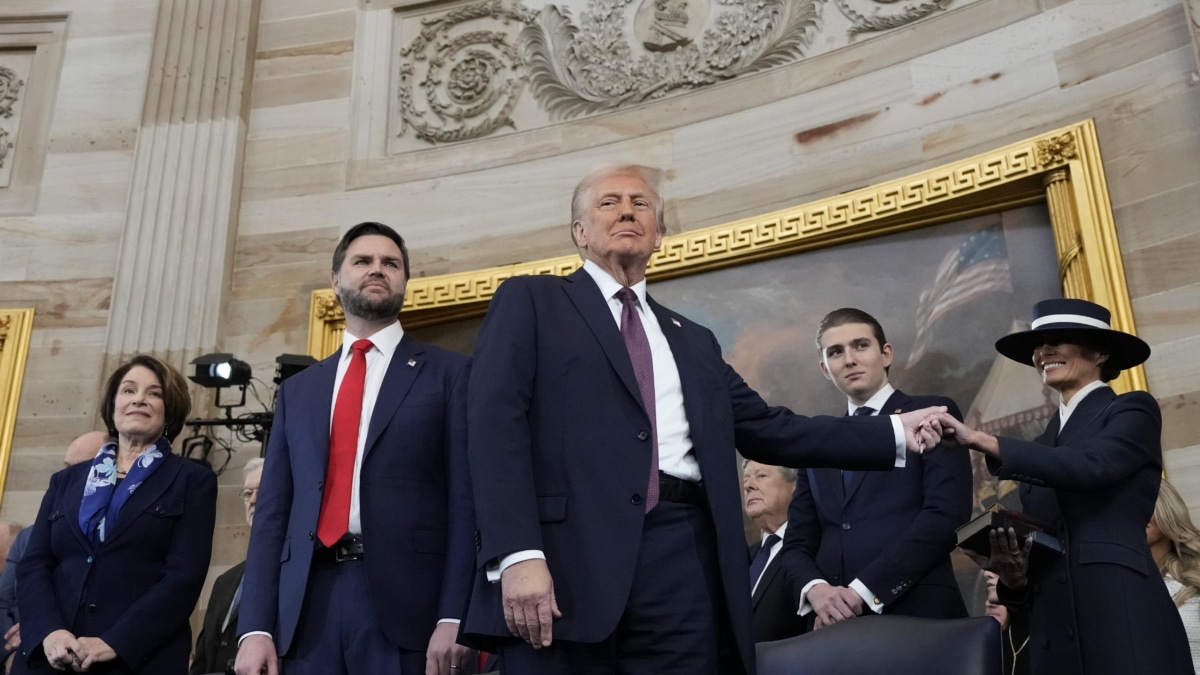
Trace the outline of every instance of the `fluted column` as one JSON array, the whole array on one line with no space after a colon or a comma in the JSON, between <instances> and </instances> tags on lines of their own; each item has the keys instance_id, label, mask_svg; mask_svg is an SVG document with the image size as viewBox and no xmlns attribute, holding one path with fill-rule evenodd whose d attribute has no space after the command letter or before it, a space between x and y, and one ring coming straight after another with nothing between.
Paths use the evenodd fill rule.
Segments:
<instances>
[{"instance_id":1,"label":"fluted column","mask_svg":"<svg viewBox=\"0 0 1200 675\"><path fill-rule=\"evenodd\" d=\"M152 352L181 367L197 354L214 350L219 345L221 306L228 289L239 196L250 87L260 0L162 0L159 9L153 53L113 291L106 346L108 364L138 352Z\"/></svg>"},{"instance_id":2,"label":"fluted column","mask_svg":"<svg viewBox=\"0 0 1200 675\"><path fill-rule=\"evenodd\" d=\"M1092 297L1086 261L1081 257L1082 243L1078 216L1071 193L1070 175L1066 169L1059 169L1047 173L1043 179L1047 200L1047 205L1058 249L1059 271L1065 297L1074 298L1083 298Z\"/></svg>"},{"instance_id":3,"label":"fluted column","mask_svg":"<svg viewBox=\"0 0 1200 675\"><path fill-rule=\"evenodd\" d=\"M1185 13L1193 43L1194 50L1196 57L1198 66L1200 66L1200 0L1183 0Z\"/></svg>"}]
</instances>

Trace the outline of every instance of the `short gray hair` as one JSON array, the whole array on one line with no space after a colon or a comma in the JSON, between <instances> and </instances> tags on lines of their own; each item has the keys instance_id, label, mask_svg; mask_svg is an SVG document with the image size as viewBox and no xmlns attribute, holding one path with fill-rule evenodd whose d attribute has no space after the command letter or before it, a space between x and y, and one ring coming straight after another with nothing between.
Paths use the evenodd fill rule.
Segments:
<instances>
[{"instance_id":1,"label":"short gray hair","mask_svg":"<svg viewBox=\"0 0 1200 675\"><path fill-rule=\"evenodd\" d=\"M243 482L255 471L263 467L265 463L264 459L259 456L248 461L242 469Z\"/></svg>"},{"instance_id":2,"label":"short gray hair","mask_svg":"<svg viewBox=\"0 0 1200 675\"><path fill-rule=\"evenodd\" d=\"M776 468L779 472L786 482L795 483L798 478L798 470L790 467L762 464L765 466ZM742 470L744 471L749 462L755 460L743 459L742 462ZM755 462L761 464L761 462Z\"/></svg>"},{"instance_id":3,"label":"short gray hair","mask_svg":"<svg viewBox=\"0 0 1200 675\"><path fill-rule=\"evenodd\" d=\"M660 190L666 174L660 169L644 165L634 164L606 163L590 169L577 184L572 196L571 209L571 235L574 242L574 223L581 220L586 213L588 197L591 190L597 183L606 178L617 175L628 175L636 177L643 181L651 191L655 204L656 225L660 233L665 234L666 229L665 218L665 204Z\"/></svg>"}]
</instances>

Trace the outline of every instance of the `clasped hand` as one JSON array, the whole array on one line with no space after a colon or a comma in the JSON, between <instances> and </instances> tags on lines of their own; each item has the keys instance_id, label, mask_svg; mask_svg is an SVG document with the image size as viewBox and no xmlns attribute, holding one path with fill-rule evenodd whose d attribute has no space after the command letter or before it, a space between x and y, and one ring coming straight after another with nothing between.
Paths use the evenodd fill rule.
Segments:
<instances>
[{"instance_id":1,"label":"clasped hand","mask_svg":"<svg viewBox=\"0 0 1200 675\"><path fill-rule=\"evenodd\" d=\"M79 672L86 672L96 663L113 660L117 657L114 651L103 639L92 637L83 637L77 638L69 631L62 629L51 632L43 641L43 649L49 663L54 669L62 671L69 669Z\"/></svg>"}]
</instances>

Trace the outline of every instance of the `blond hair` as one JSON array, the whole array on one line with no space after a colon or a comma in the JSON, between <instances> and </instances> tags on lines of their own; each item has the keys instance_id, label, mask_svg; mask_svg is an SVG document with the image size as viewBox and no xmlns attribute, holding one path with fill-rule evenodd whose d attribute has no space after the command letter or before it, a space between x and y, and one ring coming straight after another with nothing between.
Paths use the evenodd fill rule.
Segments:
<instances>
[{"instance_id":1,"label":"blond hair","mask_svg":"<svg viewBox=\"0 0 1200 675\"><path fill-rule=\"evenodd\" d=\"M1163 479L1154 511L1155 524L1170 543L1169 550L1159 562L1159 571L1164 576L1169 575L1184 585L1174 596L1175 606L1180 606L1189 599L1200 594L1200 532L1193 523L1187 505L1174 487Z\"/></svg>"}]
</instances>

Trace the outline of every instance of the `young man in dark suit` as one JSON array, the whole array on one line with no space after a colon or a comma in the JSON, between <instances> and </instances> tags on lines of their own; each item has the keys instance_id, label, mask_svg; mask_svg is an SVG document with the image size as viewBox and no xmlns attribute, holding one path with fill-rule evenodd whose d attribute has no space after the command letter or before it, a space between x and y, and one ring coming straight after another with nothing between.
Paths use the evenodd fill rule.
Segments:
<instances>
[{"instance_id":1,"label":"young man in dark suit","mask_svg":"<svg viewBox=\"0 0 1200 675\"><path fill-rule=\"evenodd\" d=\"M815 629L866 614L895 614L935 618L965 617L967 613L948 557L955 546L955 529L969 519L971 506L971 477L969 461L960 453L937 451L910 457L903 469L887 472L811 469L800 474L790 508L783 560L794 598L802 614L813 613ZM962 419L957 407L949 398L934 396L913 397L893 388L888 379L894 352L877 320L859 309L845 308L829 313L819 325L817 337L821 372L847 399L847 416L872 417L934 406L943 406L957 419Z\"/></svg>"},{"instance_id":2,"label":"young man in dark suit","mask_svg":"<svg viewBox=\"0 0 1200 675\"><path fill-rule=\"evenodd\" d=\"M742 526L735 447L747 456L776 464L844 466L859 469L888 469L905 458L905 447L918 451L939 439L938 431L923 424L932 411L868 420L805 418L768 405L724 362L713 332L656 303L646 292L645 270L664 233L661 171L641 166L605 166L592 171L578 184L572 202L572 235L585 262L583 268L566 277L544 275L507 279L496 292L477 340L468 404L469 450L479 525L478 575L464 628L467 637L499 651L501 671L507 675L606 672L641 673L754 672L747 554Z\"/></svg>"},{"instance_id":3,"label":"young man in dark suit","mask_svg":"<svg viewBox=\"0 0 1200 675\"><path fill-rule=\"evenodd\" d=\"M235 669L238 675L276 674L280 657L288 675L405 675L460 672L474 657L455 641L472 577L473 512L467 468L465 407L469 365L467 357L420 342L404 332L398 319L410 270L404 241L387 225L367 222L349 229L334 252L331 282L347 318L342 350L285 381L280 388L248 553L238 629L241 641Z\"/></svg>"}]
</instances>

